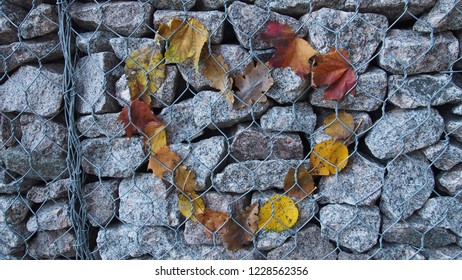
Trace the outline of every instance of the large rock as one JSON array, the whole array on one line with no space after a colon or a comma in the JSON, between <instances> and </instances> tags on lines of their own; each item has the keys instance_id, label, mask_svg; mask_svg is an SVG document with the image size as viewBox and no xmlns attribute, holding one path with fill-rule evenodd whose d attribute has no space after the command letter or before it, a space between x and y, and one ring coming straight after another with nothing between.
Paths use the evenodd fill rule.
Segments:
<instances>
[{"instance_id":1,"label":"large rock","mask_svg":"<svg viewBox=\"0 0 462 280\"><path fill-rule=\"evenodd\" d=\"M421 73L435 72L449 70L449 65L457 59L459 52L458 41L451 32L444 32L435 34L434 37L427 34L423 34L415 31L409 30L392 29L388 33L384 41L384 45L383 49L378 56L378 63L380 67L394 74L401 75L405 74L409 75L413 75Z\"/></svg>"},{"instance_id":2,"label":"large rock","mask_svg":"<svg viewBox=\"0 0 462 280\"><path fill-rule=\"evenodd\" d=\"M462 190L462 164L459 164L454 167L450 170L448 171L440 172L437 177L438 183L439 183L438 187L444 191L452 196L459 194L458 196L462 201L462 197L460 194Z\"/></svg>"},{"instance_id":3,"label":"large rock","mask_svg":"<svg viewBox=\"0 0 462 280\"><path fill-rule=\"evenodd\" d=\"M422 252L423 256L424 254L428 260L462 260L462 247L454 245L443 247L441 248L429 249Z\"/></svg>"},{"instance_id":4,"label":"large rock","mask_svg":"<svg viewBox=\"0 0 462 280\"><path fill-rule=\"evenodd\" d=\"M108 177L125 178L133 175L136 169L140 167L146 160L146 154L144 150L144 141L139 137L133 137L131 138L101 138L87 139L81 142L83 156L82 167L85 172L96 175L100 177Z\"/></svg>"},{"instance_id":5,"label":"large rock","mask_svg":"<svg viewBox=\"0 0 462 280\"><path fill-rule=\"evenodd\" d=\"M185 0L187 1L181 0L155 0L153 4L154 8L159 10L163 9L184 10L190 10L195 5L197 0Z\"/></svg>"},{"instance_id":6,"label":"large rock","mask_svg":"<svg viewBox=\"0 0 462 280\"><path fill-rule=\"evenodd\" d=\"M462 117L453 115L446 115L445 117L444 115L445 123L445 130L448 134L448 135L453 137L458 141L462 143Z\"/></svg>"},{"instance_id":7,"label":"large rock","mask_svg":"<svg viewBox=\"0 0 462 280\"><path fill-rule=\"evenodd\" d=\"M87 32L79 33L76 38L76 44L79 50L86 54L90 54L102 52L108 52L112 50L110 42L116 35L114 33L107 31L95 31L93 32Z\"/></svg>"},{"instance_id":8,"label":"large rock","mask_svg":"<svg viewBox=\"0 0 462 280\"><path fill-rule=\"evenodd\" d=\"M435 167L441 170L445 170L445 171L449 170L457 164L462 162L462 143L455 141L449 141L443 140L438 142L433 145L423 149L425 155L432 163Z\"/></svg>"},{"instance_id":9,"label":"large rock","mask_svg":"<svg viewBox=\"0 0 462 280\"><path fill-rule=\"evenodd\" d=\"M384 102L387 91L387 76L386 72L378 68L373 68L358 76L356 91L356 95L349 94L339 101L327 100L323 100L324 91L327 87L323 86L315 89L310 95L310 103L315 106L335 109L335 108L348 110L363 111L368 111L368 112L377 110Z\"/></svg>"},{"instance_id":10,"label":"large rock","mask_svg":"<svg viewBox=\"0 0 462 280\"><path fill-rule=\"evenodd\" d=\"M309 81L300 77L289 67L281 68L277 67L272 70L271 75L273 79L274 83L265 94L280 104L293 103L298 101L302 101L305 99L308 92L308 87Z\"/></svg>"},{"instance_id":11,"label":"large rock","mask_svg":"<svg viewBox=\"0 0 462 280\"><path fill-rule=\"evenodd\" d=\"M94 114L80 117L77 121L77 128L80 133L84 136L89 138L93 138L102 136L111 137L121 137L125 135L124 126L123 122L119 121L118 118L120 113L110 113L106 114Z\"/></svg>"},{"instance_id":12,"label":"large rock","mask_svg":"<svg viewBox=\"0 0 462 280\"><path fill-rule=\"evenodd\" d=\"M300 22L291 17L283 15L263 9L254 5L250 5L242 2L236 1L231 4L228 8L228 19L231 24L232 25L237 38L241 45L247 49L265 49L273 47L273 45L262 41L259 37L260 32L266 29L266 23L269 21L276 21L280 23L287 24L294 30L297 30L302 27L298 35L302 36L302 37L306 35L306 29L302 26Z\"/></svg>"},{"instance_id":13,"label":"large rock","mask_svg":"<svg viewBox=\"0 0 462 280\"><path fill-rule=\"evenodd\" d=\"M327 8L323 8L319 10L308 14L300 18L300 21L305 23L308 29L308 39L312 46L322 54L330 52L331 48L337 46L346 50L350 56L351 62L354 66L364 71L377 48L381 42L388 27L388 22L386 17L378 14L346 12Z\"/></svg>"},{"instance_id":14,"label":"large rock","mask_svg":"<svg viewBox=\"0 0 462 280\"><path fill-rule=\"evenodd\" d=\"M124 61L130 53L136 50L146 46L151 46L155 48L157 47L152 38L140 38L124 37L120 37L114 38L114 35L109 41L110 46L115 54L119 60Z\"/></svg>"},{"instance_id":15,"label":"large rock","mask_svg":"<svg viewBox=\"0 0 462 280\"><path fill-rule=\"evenodd\" d=\"M461 87L452 81L451 75L447 74L433 74L431 75L420 75L409 77L405 77L398 75L394 75L390 76L388 81L389 93L388 92L389 97L388 101L401 108L412 108L443 105L449 103L455 103L462 102L462 91ZM456 76L454 76L454 82L455 80Z\"/></svg>"},{"instance_id":16,"label":"large rock","mask_svg":"<svg viewBox=\"0 0 462 280\"><path fill-rule=\"evenodd\" d=\"M121 181L119 185L119 193L120 205L118 219L129 224L137 226L155 226L159 225L176 227L181 223L182 217L178 210L178 196L170 191L171 189L162 181L152 174L148 173L135 174L134 178L128 178Z\"/></svg>"},{"instance_id":17,"label":"large rock","mask_svg":"<svg viewBox=\"0 0 462 280\"><path fill-rule=\"evenodd\" d=\"M30 189L27 193L27 199L35 203L42 203L49 200L55 200L59 198L68 197L70 187L72 183L70 178L66 178L48 183L43 186L35 186Z\"/></svg>"},{"instance_id":18,"label":"large rock","mask_svg":"<svg viewBox=\"0 0 462 280\"><path fill-rule=\"evenodd\" d=\"M83 200L89 222L94 226L105 227L117 214L119 200L118 197L118 190L119 180L111 180L109 181L104 181L86 184L83 188Z\"/></svg>"},{"instance_id":19,"label":"large rock","mask_svg":"<svg viewBox=\"0 0 462 280\"><path fill-rule=\"evenodd\" d=\"M32 179L28 179L24 177L18 175L14 172L8 171L4 165L0 162L0 194L11 194L26 193L32 188L33 184L36 184L36 181Z\"/></svg>"},{"instance_id":20,"label":"large rock","mask_svg":"<svg viewBox=\"0 0 462 280\"><path fill-rule=\"evenodd\" d=\"M311 105L307 102L305 103L296 103L292 106L282 107L274 107L270 109L261 117L260 122L262 128L266 130L278 132L303 132L309 135L309 134L313 133L316 123L316 114L314 114Z\"/></svg>"},{"instance_id":21,"label":"large rock","mask_svg":"<svg viewBox=\"0 0 462 280\"><path fill-rule=\"evenodd\" d=\"M226 139L222 136L216 136L191 144L174 144L169 146L171 151L175 152L181 159L181 165L185 166L196 174L196 178L195 180L199 188L198 191L203 191L209 188L211 183L210 178L212 174L220 165L228 150L227 148ZM180 188L182 186L176 186Z\"/></svg>"},{"instance_id":22,"label":"large rock","mask_svg":"<svg viewBox=\"0 0 462 280\"><path fill-rule=\"evenodd\" d=\"M337 259L337 254L335 246L330 243L329 240L322 236L320 228L315 225L309 225L301 230L292 238L287 242L281 246L269 252L266 259L273 260L319 260L324 259L333 260Z\"/></svg>"},{"instance_id":23,"label":"large rock","mask_svg":"<svg viewBox=\"0 0 462 280\"><path fill-rule=\"evenodd\" d=\"M422 207L429 197L434 188L434 178L433 173L430 167L430 163L421 152L416 152L405 155L402 155L389 163L387 166L387 173L385 177L380 204L381 211L390 218L406 218L412 215L414 211Z\"/></svg>"},{"instance_id":24,"label":"large rock","mask_svg":"<svg viewBox=\"0 0 462 280\"><path fill-rule=\"evenodd\" d=\"M348 159L348 163L346 167L336 175L322 176L318 186L318 191L316 195L318 202L322 204L331 203L344 203L352 205L367 206L374 205L376 200L380 197L385 171L384 167L374 162L369 160L359 153L355 153Z\"/></svg>"},{"instance_id":25,"label":"large rock","mask_svg":"<svg viewBox=\"0 0 462 280\"><path fill-rule=\"evenodd\" d=\"M18 27L22 23L24 19L27 15L27 11L8 2L2 1L2 5L0 7L1 14L0 15L0 44L9 44L14 42L19 41L18 34Z\"/></svg>"},{"instance_id":26,"label":"large rock","mask_svg":"<svg viewBox=\"0 0 462 280\"><path fill-rule=\"evenodd\" d=\"M32 232L41 231L47 231L58 230L68 228L72 226L71 213L70 205L68 201L64 199L57 199L59 200L50 201L43 204L40 208L36 210L33 216L31 216L27 222L27 227L28 231Z\"/></svg>"},{"instance_id":27,"label":"large rock","mask_svg":"<svg viewBox=\"0 0 462 280\"><path fill-rule=\"evenodd\" d=\"M421 217L426 220L434 226L445 228L450 230L456 234L460 237L462 237L462 201L452 197L442 196L429 199L417 213Z\"/></svg>"},{"instance_id":28,"label":"large rock","mask_svg":"<svg viewBox=\"0 0 462 280\"><path fill-rule=\"evenodd\" d=\"M367 146L375 157L382 159L386 159L393 158L401 154L410 152L427 147L437 142L442 134L444 129L444 121L436 109L420 108L407 110L401 109L394 109L384 114L384 116L377 121L366 137L365 140Z\"/></svg>"},{"instance_id":29,"label":"large rock","mask_svg":"<svg viewBox=\"0 0 462 280\"><path fill-rule=\"evenodd\" d=\"M360 253L367 251L375 245L378 241L381 218L379 208L375 206L366 206L360 207L343 204L329 204L320 209L320 213L321 233L323 237L326 237L335 242L337 242L337 246L343 246L350 249L355 252Z\"/></svg>"},{"instance_id":30,"label":"large rock","mask_svg":"<svg viewBox=\"0 0 462 280\"><path fill-rule=\"evenodd\" d=\"M400 0L363 0L361 1L351 0L340 1L344 2L345 9L355 11L358 7L360 12L376 13L385 15L392 22L399 18L402 20L408 20L413 18L413 16L418 16L433 6L436 0L411 0L407 2Z\"/></svg>"},{"instance_id":31,"label":"large rock","mask_svg":"<svg viewBox=\"0 0 462 280\"><path fill-rule=\"evenodd\" d=\"M407 244L403 244L387 243L384 242L380 247L376 247L369 252L372 255L372 259L379 260L425 260L425 258L418 249L416 249L412 246Z\"/></svg>"},{"instance_id":32,"label":"large rock","mask_svg":"<svg viewBox=\"0 0 462 280\"><path fill-rule=\"evenodd\" d=\"M77 111L82 114L117 112L119 109L115 97L115 85L117 78L115 69L119 62L117 58L113 53L107 52L103 52L94 54L81 58L77 64L75 74L75 87L77 94L76 103Z\"/></svg>"},{"instance_id":33,"label":"large rock","mask_svg":"<svg viewBox=\"0 0 462 280\"><path fill-rule=\"evenodd\" d=\"M57 230L55 231L45 231L39 232L28 242L28 246L27 251L28 255L35 259L45 259L68 258L76 256L75 246L76 240L75 236L73 232L69 230Z\"/></svg>"},{"instance_id":34,"label":"large rock","mask_svg":"<svg viewBox=\"0 0 462 280\"><path fill-rule=\"evenodd\" d=\"M57 31L59 26L58 15L58 9L56 5L42 4L29 11L29 13L21 25L19 31L21 35L24 39L29 39L42 36Z\"/></svg>"},{"instance_id":35,"label":"large rock","mask_svg":"<svg viewBox=\"0 0 462 280\"><path fill-rule=\"evenodd\" d=\"M457 30L462 29L462 15L461 11L462 7L462 3L457 0L437 0L435 5L433 6L432 10L420 17L414 25L413 29L420 32L439 32L449 30Z\"/></svg>"},{"instance_id":36,"label":"large rock","mask_svg":"<svg viewBox=\"0 0 462 280\"><path fill-rule=\"evenodd\" d=\"M306 14L310 12L311 9L316 9L328 6L332 8L336 8L340 9L342 5L338 2L344 2L340 0L316 0L315 4L314 1L298 0L255 0L255 5L260 7L266 10L270 10L275 12L294 17L299 17Z\"/></svg>"},{"instance_id":37,"label":"large rock","mask_svg":"<svg viewBox=\"0 0 462 280\"><path fill-rule=\"evenodd\" d=\"M52 0L6 0L6 2L9 2L23 8L30 9L39 5L43 3L52 3L56 1Z\"/></svg>"},{"instance_id":38,"label":"large rock","mask_svg":"<svg viewBox=\"0 0 462 280\"><path fill-rule=\"evenodd\" d=\"M200 9L201 10L220 10L224 7L233 2L238 0L229 0L225 1L221 0L195 0L196 2L196 7ZM251 3L255 0L241 0L241 2L244 2Z\"/></svg>"},{"instance_id":39,"label":"large rock","mask_svg":"<svg viewBox=\"0 0 462 280\"><path fill-rule=\"evenodd\" d=\"M43 66L37 66L27 65L22 67L17 71L2 85L0 85L0 110L3 112L19 112L34 113L41 116L48 117L54 116L60 112L62 108L63 98L63 65L59 64L47 64Z\"/></svg>"},{"instance_id":40,"label":"large rock","mask_svg":"<svg viewBox=\"0 0 462 280\"><path fill-rule=\"evenodd\" d=\"M2 112L0 115L0 145L3 149L9 147L16 145L20 141L22 132L21 133L20 119L16 115L12 113Z\"/></svg>"},{"instance_id":41,"label":"large rock","mask_svg":"<svg viewBox=\"0 0 462 280\"><path fill-rule=\"evenodd\" d=\"M25 241L29 239L32 234L28 232L23 223L16 225L10 225L6 223L0 223L0 254L10 255L23 250L24 248Z\"/></svg>"},{"instance_id":42,"label":"large rock","mask_svg":"<svg viewBox=\"0 0 462 280\"><path fill-rule=\"evenodd\" d=\"M102 30L111 31L124 36L141 36L149 33L150 20L152 17L153 8L152 4L133 1L124 1L120 2L107 2L102 4L96 3L85 3L73 2L69 10L70 16L78 26L88 30Z\"/></svg>"},{"instance_id":43,"label":"large rock","mask_svg":"<svg viewBox=\"0 0 462 280\"><path fill-rule=\"evenodd\" d=\"M29 202L25 199L18 195L0 195L0 223L5 224L12 225L16 225L24 221L29 211Z\"/></svg>"}]
</instances>

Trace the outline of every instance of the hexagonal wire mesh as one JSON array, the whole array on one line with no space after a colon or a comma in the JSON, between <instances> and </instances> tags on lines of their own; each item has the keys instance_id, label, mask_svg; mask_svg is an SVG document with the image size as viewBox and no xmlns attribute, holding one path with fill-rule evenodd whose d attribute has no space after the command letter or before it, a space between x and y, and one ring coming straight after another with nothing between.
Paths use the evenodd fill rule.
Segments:
<instances>
[{"instance_id":1,"label":"hexagonal wire mesh","mask_svg":"<svg viewBox=\"0 0 462 280\"><path fill-rule=\"evenodd\" d=\"M326 1L218 0L58 1L36 0L6 1L0 2L0 75L1 146L0 177L0 259L423 259L462 259L462 253L462 92L460 43L462 39L462 2L453 0ZM323 120L333 112L338 120L342 111L352 114L354 121L351 137L343 142L350 151L345 169L328 176L315 176L316 192L302 199L294 199L300 214L294 227L278 232L269 232L262 228L251 234L246 224L237 227L252 239L239 250L229 250L222 240L223 226L210 230L192 217L184 218L178 210L178 193L183 189L171 177L182 165L195 173L197 195L209 209L226 213L231 221L240 223L239 213L253 202L261 206L274 194L288 194L283 189L285 176L290 168L309 167L315 145L331 138L324 130ZM333 49L346 49L357 78L355 97L349 92L339 101L323 100L326 87L313 88L309 77L300 78L291 68L267 67L274 84L255 103L240 109L233 108L204 75L205 61L223 59L227 78L242 75L250 61L268 63L274 52L274 44L263 41L259 34L273 21L287 24L323 55ZM131 98L124 67L130 52L145 46L163 51L170 46L172 37L166 38L166 45L157 46L154 40L160 25L174 18L184 21L193 18L201 22L208 33L197 72L191 60L164 66L165 80L152 96L151 109L164 123L170 150L179 156L181 161L159 179L147 170L149 159L161 164L159 157L150 156L144 135L126 136L123 123L117 121L122 108L130 106ZM160 70L166 58L146 73ZM129 124L140 125L133 118ZM201 32L194 26L192 33ZM296 179L293 188L300 187Z\"/></svg>"}]
</instances>

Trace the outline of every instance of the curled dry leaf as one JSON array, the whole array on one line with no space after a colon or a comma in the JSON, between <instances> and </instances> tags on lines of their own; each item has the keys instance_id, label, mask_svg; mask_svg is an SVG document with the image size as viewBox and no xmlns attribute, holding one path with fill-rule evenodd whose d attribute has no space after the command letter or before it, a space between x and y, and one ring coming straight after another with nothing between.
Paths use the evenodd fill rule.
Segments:
<instances>
[{"instance_id":1,"label":"curled dry leaf","mask_svg":"<svg viewBox=\"0 0 462 280\"><path fill-rule=\"evenodd\" d=\"M157 153L159 149L165 146L167 146L167 140L165 126L159 124L155 122L150 122L146 125L145 129L145 133L147 138L145 140L145 145L149 147L150 147L150 153L153 155Z\"/></svg>"},{"instance_id":2,"label":"curled dry leaf","mask_svg":"<svg viewBox=\"0 0 462 280\"><path fill-rule=\"evenodd\" d=\"M195 193L191 193L187 195L180 194L179 197L178 204L178 208L180 212L185 218L189 219L194 222L198 222L197 221L196 217L199 215L204 213L205 207L203 200Z\"/></svg>"},{"instance_id":3,"label":"curled dry leaf","mask_svg":"<svg viewBox=\"0 0 462 280\"><path fill-rule=\"evenodd\" d=\"M289 196L299 199L303 199L315 191L316 188L312 177L307 169L300 167L298 169L297 180L295 180L295 169L291 168L286 175L284 181L284 191L286 191Z\"/></svg>"},{"instance_id":4,"label":"curled dry leaf","mask_svg":"<svg viewBox=\"0 0 462 280\"><path fill-rule=\"evenodd\" d=\"M299 213L298 209L296 205L292 199L287 196L281 195L274 195L260 208L260 219L258 223L258 227L264 229L268 231L283 231L290 228L294 226L298 219Z\"/></svg>"},{"instance_id":5,"label":"curled dry leaf","mask_svg":"<svg viewBox=\"0 0 462 280\"><path fill-rule=\"evenodd\" d=\"M346 166L348 162L348 158L349 154L348 149L343 143L336 141L332 140L328 140L318 144L314 147L310 157L310 163L312 167L311 174L316 175L320 175L324 176L328 175L335 174L340 171Z\"/></svg>"},{"instance_id":6,"label":"curled dry leaf","mask_svg":"<svg viewBox=\"0 0 462 280\"><path fill-rule=\"evenodd\" d=\"M346 139L353 133L354 129L354 118L351 114L344 112L340 112L337 117L336 113L331 114L325 118L323 124L325 133L334 138L334 140L342 139Z\"/></svg>"},{"instance_id":7,"label":"curled dry leaf","mask_svg":"<svg viewBox=\"0 0 462 280\"><path fill-rule=\"evenodd\" d=\"M151 122L155 125L159 126L163 125L162 120L155 116L150 107L150 105L137 99L132 101L130 107L125 107L119 115L118 120L123 122L125 127L125 131L127 136L131 137L134 132L145 133L145 128L147 124Z\"/></svg>"},{"instance_id":8,"label":"curled dry leaf","mask_svg":"<svg viewBox=\"0 0 462 280\"><path fill-rule=\"evenodd\" d=\"M229 219L223 228L222 233L223 240L227 245L228 250L237 250L251 243L253 239L253 235L258 229L259 214L258 203L253 204L248 206L242 211L238 214L235 220Z\"/></svg>"},{"instance_id":9,"label":"curled dry leaf","mask_svg":"<svg viewBox=\"0 0 462 280\"><path fill-rule=\"evenodd\" d=\"M174 181L177 187L183 192L188 193L193 192L197 189L199 188L195 180L196 178L196 174L185 166L182 165L175 170L175 174Z\"/></svg>"},{"instance_id":10,"label":"curled dry leaf","mask_svg":"<svg viewBox=\"0 0 462 280\"><path fill-rule=\"evenodd\" d=\"M150 156L147 171L152 170L153 174L161 180L165 172L169 172L175 168L176 164L180 159L178 155L170 150L168 146L165 146L158 149L154 155Z\"/></svg>"},{"instance_id":11,"label":"curled dry leaf","mask_svg":"<svg viewBox=\"0 0 462 280\"><path fill-rule=\"evenodd\" d=\"M214 231L221 229L224 223L228 221L228 217L225 213L205 208L203 213L201 213L196 215L197 219L205 228L202 228L207 237L211 238L214 236L210 233L216 232Z\"/></svg>"},{"instance_id":12,"label":"curled dry leaf","mask_svg":"<svg viewBox=\"0 0 462 280\"><path fill-rule=\"evenodd\" d=\"M234 97L231 89L233 85L233 79L229 75L229 67L224 61L223 57L220 55L216 57L210 56L204 63L204 67L203 74L207 79L211 81L210 86L220 91L220 93L224 95L229 103L233 105Z\"/></svg>"}]
</instances>

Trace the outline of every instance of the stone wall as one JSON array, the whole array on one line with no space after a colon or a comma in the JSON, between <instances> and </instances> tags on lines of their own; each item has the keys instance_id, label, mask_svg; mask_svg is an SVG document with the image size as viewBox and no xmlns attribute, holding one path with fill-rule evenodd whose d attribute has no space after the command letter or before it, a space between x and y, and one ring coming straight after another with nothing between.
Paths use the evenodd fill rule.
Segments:
<instances>
[{"instance_id":1,"label":"stone wall","mask_svg":"<svg viewBox=\"0 0 462 280\"><path fill-rule=\"evenodd\" d=\"M411 0L407 5L397 0L367 1L339 0L289 1L255 0L239 1L207 0L69 1L58 7L54 1L38 0L7 1L0 2L0 190L0 259L58 259L67 258L126 259L462 259L462 87L461 70L462 3L454 0ZM274 49L257 36L268 20L286 23L323 54L334 47L347 49L358 77L357 96L348 95L339 102L322 100L324 88L314 89L289 68L274 68L271 73L274 84L267 93L268 101L238 110L229 107L225 98L209 87L209 81L188 62L166 67L166 80L152 101L152 109L166 124L170 148L182 158L183 164L196 173L201 196L210 208L230 214L254 202L262 204L275 193L282 193L284 177L290 168L308 164L312 147L328 138L323 129L323 118L334 112L347 111L354 116L355 124L361 124L349 144L350 156L348 166L338 174L316 178L316 193L297 204L301 215L294 228L281 232L258 231L252 245L236 251L227 250L218 232L212 240L206 236L200 225L184 219L177 209L178 199L168 178L162 181L147 171L148 153L140 136L126 137L122 123L117 122L118 114L131 98L123 71L124 60L131 51L153 43L154 33L162 22L186 15L200 20L211 34L203 55L222 55L232 75L241 74L251 59L268 62Z\"/></svg>"}]
</instances>

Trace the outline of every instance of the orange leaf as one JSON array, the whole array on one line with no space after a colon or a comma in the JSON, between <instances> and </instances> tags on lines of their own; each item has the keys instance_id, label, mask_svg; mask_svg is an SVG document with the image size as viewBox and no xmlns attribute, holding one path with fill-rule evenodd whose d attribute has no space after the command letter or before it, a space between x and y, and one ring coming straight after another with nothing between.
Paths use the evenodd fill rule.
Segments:
<instances>
[{"instance_id":1,"label":"orange leaf","mask_svg":"<svg viewBox=\"0 0 462 280\"><path fill-rule=\"evenodd\" d=\"M240 89L235 93L237 98L235 99L233 104L234 108L238 109L247 106L251 106L255 102L266 102L267 100L265 93L273 84L273 80L270 75L269 71L266 66L262 62L257 62L255 66L253 61L246 66L245 72L245 76L239 76L235 77L235 86Z\"/></svg>"},{"instance_id":2,"label":"orange leaf","mask_svg":"<svg viewBox=\"0 0 462 280\"><path fill-rule=\"evenodd\" d=\"M238 214L236 218L236 222L230 218L225 225L222 230L222 234L223 240L227 245L228 250L235 250L239 249L253 241L253 235L258 229L259 214L258 216L259 209L258 205L259 204L255 203L248 206L242 211Z\"/></svg>"},{"instance_id":3,"label":"orange leaf","mask_svg":"<svg viewBox=\"0 0 462 280\"><path fill-rule=\"evenodd\" d=\"M266 30L260 34L260 38L264 41L273 44L276 50L268 64L273 67L289 67L301 77L304 78L311 72L310 58L317 54L317 53L307 41L301 38L297 37L296 33L286 24L282 24L278 22L267 22L267 30Z\"/></svg>"},{"instance_id":4,"label":"orange leaf","mask_svg":"<svg viewBox=\"0 0 462 280\"><path fill-rule=\"evenodd\" d=\"M351 93L355 95L356 76L354 70L349 64L350 60L347 52L343 49L339 49L340 52L333 50L327 54L319 56L316 60L316 65L312 70L312 85L315 87L323 85L327 85L328 86L324 93L323 100L340 100L351 88Z\"/></svg>"},{"instance_id":5,"label":"orange leaf","mask_svg":"<svg viewBox=\"0 0 462 280\"><path fill-rule=\"evenodd\" d=\"M127 136L131 137L136 132L140 133L144 133L146 125L150 122L154 122L158 124L158 125L162 125L162 121L158 117L154 115L149 105L137 99L137 100L132 101L130 107L125 107L119 115L118 120L123 122L125 127L125 131Z\"/></svg>"},{"instance_id":6,"label":"orange leaf","mask_svg":"<svg viewBox=\"0 0 462 280\"><path fill-rule=\"evenodd\" d=\"M159 149L167 145L167 138L165 128L166 127L162 125L158 125L160 124L155 122L150 122L146 125L145 130L145 132L147 139L145 139L145 145L150 147L151 153L151 154L155 154Z\"/></svg>"},{"instance_id":7,"label":"orange leaf","mask_svg":"<svg viewBox=\"0 0 462 280\"><path fill-rule=\"evenodd\" d=\"M316 188L312 177L307 169L300 167L298 169L297 180L295 180L295 169L291 168L286 175L284 182L284 191L286 191L289 196L294 197L298 199L302 199L314 192Z\"/></svg>"},{"instance_id":8,"label":"orange leaf","mask_svg":"<svg viewBox=\"0 0 462 280\"><path fill-rule=\"evenodd\" d=\"M202 214L197 214L196 216L198 221L208 229L209 230L202 229L209 238L211 238L214 236L209 232L214 232L222 227L223 224L227 221L228 221L228 217L225 213L208 209L206 208Z\"/></svg>"},{"instance_id":9,"label":"orange leaf","mask_svg":"<svg viewBox=\"0 0 462 280\"><path fill-rule=\"evenodd\" d=\"M194 192L195 190L199 188L195 180L196 176L196 175L193 171L189 170L188 170L186 166L180 166L175 170L175 174L174 181L178 188L180 188L182 192L189 193Z\"/></svg>"},{"instance_id":10,"label":"orange leaf","mask_svg":"<svg viewBox=\"0 0 462 280\"><path fill-rule=\"evenodd\" d=\"M161 179L164 174L165 173L173 170L177 163L180 159L178 155L170 150L168 146L163 147L158 149L154 156L150 156L147 171L152 170L154 175L160 179Z\"/></svg>"}]
</instances>

